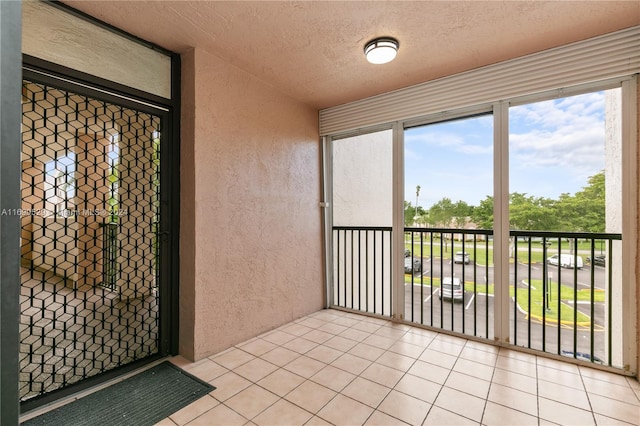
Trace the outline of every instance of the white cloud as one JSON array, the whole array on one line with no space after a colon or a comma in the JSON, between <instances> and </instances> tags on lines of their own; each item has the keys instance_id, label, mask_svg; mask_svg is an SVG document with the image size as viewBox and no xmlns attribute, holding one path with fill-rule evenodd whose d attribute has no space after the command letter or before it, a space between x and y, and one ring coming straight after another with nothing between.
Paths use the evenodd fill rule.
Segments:
<instances>
[{"instance_id":1,"label":"white cloud","mask_svg":"<svg viewBox=\"0 0 640 426\"><path fill-rule=\"evenodd\" d=\"M604 94L600 92L521 106L511 109L510 132L510 146L511 166L522 169L539 168L563 168L576 177L586 177L604 169L604 143L605 139L604 120Z\"/></svg>"},{"instance_id":2,"label":"white cloud","mask_svg":"<svg viewBox=\"0 0 640 426\"><path fill-rule=\"evenodd\" d=\"M490 154L492 151L492 141L490 140L483 143L472 143L473 139L478 139L473 135L440 131L428 131L430 132L420 133L408 134L405 141L408 146L415 146L414 144L426 145L428 147L437 147L446 148L455 152L469 155L480 154Z\"/></svg>"}]
</instances>

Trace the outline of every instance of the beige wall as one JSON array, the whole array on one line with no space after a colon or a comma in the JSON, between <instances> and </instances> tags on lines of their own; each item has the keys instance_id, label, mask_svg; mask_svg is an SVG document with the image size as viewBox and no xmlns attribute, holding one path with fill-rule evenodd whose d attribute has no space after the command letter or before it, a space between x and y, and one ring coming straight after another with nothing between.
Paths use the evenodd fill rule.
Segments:
<instances>
[{"instance_id":1,"label":"beige wall","mask_svg":"<svg viewBox=\"0 0 640 426\"><path fill-rule=\"evenodd\" d=\"M640 379L640 280L636 279L636 319L637 323L636 330L636 337L637 353L636 351L637 372L636 377ZM636 112L638 117L636 131L637 129L637 136L636 140L638 145L640 145L640 83L637 86L637 110ZM636 256L640 256L640 235L636 235ZM636 258L636 277L640 277L640 262L638 258ZM637 151L638 158L637 162L638 166L638 172L640 172L640 148ZM638 232L640 232L640 217L638 217L639 222L638 223ZM640 207L639 205L637 211L640 211ZM640 196L638 196L638 201L640 201ZM638 185L639 191L640 189L640 185Z\"/></svg>"},{"instance_id":2,"label":"beige wall","mask_svg":"<svg viewBox=\"0 0 640 426\"><path fill-rule=\"evenodd\" d=\"M323 304L323 263L319 201L320 187L320 158L317 111L287 97L251 75L202 50L197 49L183 55L183 82L182 159L180 352L190 358L199 359L321 308Z\"/></svg>"},{"instance_id":3,"label":"beige wall","mask_svg":"<svg viewBox=\"0 0 640 426\"><path fill-rule=\"evenodd\" d=\"M171 58L127 38L64 11L43 1L23 1L22 6L22 52L58 64L166 98L171 98Z\"/></svg>"}]
</instances>

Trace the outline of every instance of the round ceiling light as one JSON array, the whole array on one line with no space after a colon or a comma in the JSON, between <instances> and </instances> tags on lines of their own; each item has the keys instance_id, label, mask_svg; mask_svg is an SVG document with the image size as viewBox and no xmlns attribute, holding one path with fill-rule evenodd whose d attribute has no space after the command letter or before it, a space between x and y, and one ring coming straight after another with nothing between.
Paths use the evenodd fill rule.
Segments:
<instances>
[{"instance_id":1,"label":"round ceiling light","mask_svg":"<svg viewBox=\"0 0 640 426\"><path fill-rule=\"evenodd\" d=\"M367 43L364 49L365 56L370 63L375 64L382 64L390 62L396 57L399 46L399 42L393 38L386 37L375 39Z\"/></svg>"}]
</instances>

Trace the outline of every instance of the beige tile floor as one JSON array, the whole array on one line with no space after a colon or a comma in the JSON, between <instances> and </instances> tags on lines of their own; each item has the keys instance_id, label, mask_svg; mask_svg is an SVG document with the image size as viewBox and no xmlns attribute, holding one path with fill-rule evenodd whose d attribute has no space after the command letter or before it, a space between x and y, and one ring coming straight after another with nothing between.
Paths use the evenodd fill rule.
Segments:
<instances>
[{"instance_id":1,"label":"beige tile floor","mask_svg":"<svg viewBox=\"0 0 640 426\"><path fill-rule=\"evenodd\" d=\"M640 384L634 379L593 369L378 319L335 310L322 310L195 363L176 356L172 361L194 375L216 386L216 390L159 423L163 425L405 425L592 425L640 425Z\"/></svg>"}]
</instances>

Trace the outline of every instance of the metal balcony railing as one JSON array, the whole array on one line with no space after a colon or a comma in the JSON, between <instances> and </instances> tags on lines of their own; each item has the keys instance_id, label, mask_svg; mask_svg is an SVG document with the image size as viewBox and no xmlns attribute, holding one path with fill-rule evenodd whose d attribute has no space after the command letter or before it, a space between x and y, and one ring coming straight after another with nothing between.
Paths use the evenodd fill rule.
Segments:
<instances>
[{"instance_id":1,"label":"metal balcony railing","mask_svg":"<svg viewBox=\"0 0 640 426\"><path fill-rule=\"evenodd\" d=\"M349 227L335 226L333 230L333 275L334 279L333 292L333 305L369 313L390 316L392 308L392 298L391 285L392 269L391 258L392 236L391 227Z\"/></svg>"},{"instance_id":2,"label":"metal balcony railing","mask_svg":"<svg viewBox=\"0 0 640 426\"><path fill-rule=\"evenodd\" d=\"M493 323L491 314L493 310L493 259L490 241L494 232L490 230L470 230L439 228L405 228L405 311L405 319L412 322L493 340Z\"/></svg>"},{"instance_id":3,"label":"metal balcony railing","mask_svg":"<svg viewBox=\"0 0 640 426\"><path fill-rule=\"evenodd\" d=\"M605 365L617 367L614 357L621 349L613 347L614 312L621 312L621 234L603 233L582 233L523 231L511 231L513 269L510 293L513 301L511 327L512 343L516 345Z\"/></svg>"},{"instance_id":4,"label":"metal balcony railing","mask_svg":"<svg viewBox=\"0 0 640 426\"><path fill-rule=\"evenodd\" d=\"M514 345L553 354L615 367L621 367L615 327L621 316L621 234L530 231L510 231L509 264L510 342ZM494 274L493 231L443 228L404 228L404 289L404 319L410 322L472 336L494 340L494 291L499 277ZM390 316L392 312L392 279L396 265L392 265L392 230L384 227L333 227L333 305L369 313Z\"/></svg>"}]
</instances>

